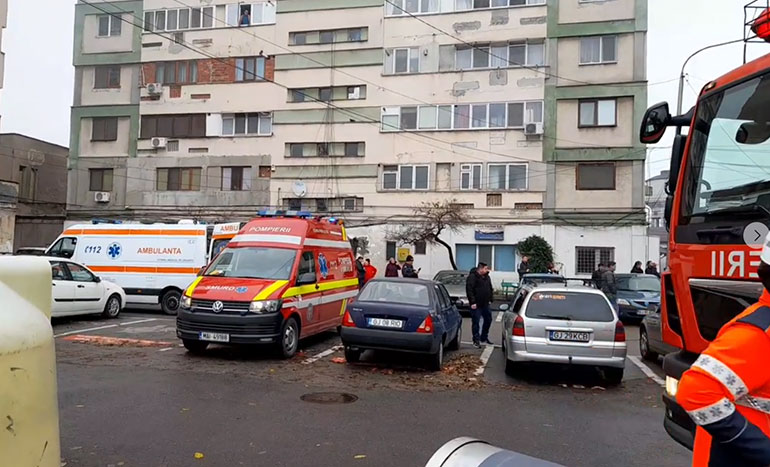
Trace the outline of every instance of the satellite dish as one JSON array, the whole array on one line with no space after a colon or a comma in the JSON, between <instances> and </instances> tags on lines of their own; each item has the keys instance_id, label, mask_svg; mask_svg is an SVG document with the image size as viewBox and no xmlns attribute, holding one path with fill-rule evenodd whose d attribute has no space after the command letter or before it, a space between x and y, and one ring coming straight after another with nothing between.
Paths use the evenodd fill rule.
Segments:
<instances>
[{"instance_id":1,"label":"satellite dish","mask_svg":"<svg viewBox=\"0 0 770 467\"><path fill-rule=\"evenodd\" d=\"M305 183L303 181L299 180L295 181L293 185L292 190L295 196L300 197L300 198L306 196L307 192L307 188Z\"/></svg>"}]
</instances>

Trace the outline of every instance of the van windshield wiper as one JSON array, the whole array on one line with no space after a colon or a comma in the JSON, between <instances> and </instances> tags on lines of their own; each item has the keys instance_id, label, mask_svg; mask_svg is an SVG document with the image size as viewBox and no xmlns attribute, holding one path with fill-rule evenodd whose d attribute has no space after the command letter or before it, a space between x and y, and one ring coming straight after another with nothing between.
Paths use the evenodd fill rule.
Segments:
<instances>
[{"instance_id":1,"label":"van windshield wiper","mask_svg":"<svg viewBox=\"0 0 770 467\"><path fill-rule=\"evenodd\" d=\"M536 317L537 318L547 319L562 320L572 320L571 316L555 315L541 314Z\"/></svg>"}]
</instances>

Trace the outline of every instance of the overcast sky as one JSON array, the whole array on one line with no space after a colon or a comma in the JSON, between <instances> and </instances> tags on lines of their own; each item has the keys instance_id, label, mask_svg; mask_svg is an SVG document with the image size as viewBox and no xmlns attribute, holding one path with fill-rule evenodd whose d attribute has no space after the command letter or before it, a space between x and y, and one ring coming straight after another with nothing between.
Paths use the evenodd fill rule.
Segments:
<instances>
[{"instance_id":1,"label":"overcast sky","mask_svg":"<svg viewBox=\"0 0 770 467\"><path fill-rule=\"evenodd\" d=\"M9 0L8 26L3 35L2 50L6 53L4 89L0 95L0 131L20 133L68 146L69 140L70 107L72 103L73 83L72 51L74 7L74 0ZM649 30L647 39L649 94L649 102L669 101L673 113L677 95L677 78L681 65L688 55L706 45L741 38L743 33L743 6L749 0L649 0ZM707 82L742 63L743 44L739 43L703 52L690 61L686 69L689 83L684 86L684 111L694 104L696 92ZM668 167L669 149L654 149L649 152L647 173L654 175ZM749 48L749 59L770 51L770 45L752 44ZM672 132L658 145L669 146Z\"/></svg>"}]
</instances>

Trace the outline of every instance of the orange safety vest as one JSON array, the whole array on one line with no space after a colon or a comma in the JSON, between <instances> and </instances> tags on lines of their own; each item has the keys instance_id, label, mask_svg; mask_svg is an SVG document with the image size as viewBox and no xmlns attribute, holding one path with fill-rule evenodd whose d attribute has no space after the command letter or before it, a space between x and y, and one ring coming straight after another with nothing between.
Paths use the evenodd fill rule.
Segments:
<instances>
[{"instance_id":1,"label":"orange safety vest","mask_svg":"<svg viewBox=\"0 0 770 467\"><path fill-rule=\"evenodd\" d=\"M693 466L770 466L770 295L766 290L757 302L721 328L716 338L682 377L678 387L677 400L697 425L693 457Z\"/></svg>"}]
</instances>

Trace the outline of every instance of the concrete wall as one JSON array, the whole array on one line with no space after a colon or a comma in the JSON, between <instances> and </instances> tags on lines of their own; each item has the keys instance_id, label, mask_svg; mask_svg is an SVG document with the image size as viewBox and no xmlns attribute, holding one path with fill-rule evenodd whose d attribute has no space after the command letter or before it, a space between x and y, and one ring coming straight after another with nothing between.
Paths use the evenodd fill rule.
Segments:
<instances>
[{"instance_id":1,"label":"concrete wall","mask_svg":"<svg viewBox=\"0 0 770 467\"><path fill-rule=\"evenodd\" d=\"M630 209L632 205L632 192L630 188L633 182L633 162L616 162L616 190L576 190L576 165L571 163L561 163L556 166L556 201L558 209L583 209L587 211L594 209L600 210L625 209Z\"/></svg>"},{"instance_id":2,"label":"concrete wall","mask_svg":"<svg viewBox=\"0 0 770 467\"><path fill-rule=\"evenodd\" d=\"M630 96L616 99L616 126L611 127L579 128L579 100L558 100L556 114L557 126L557 135L556 148L571 148L594 147L598 145L605 147L632 147L636 129L633 118L634 114L634 101Z\"/></svg>"},{"instance_id":3,"label":"concrete wall","mask_svg":"<svg viewBox=\"0 0 770 467\"><path fill-rule=\"evenodd\" d=\"M86 15L82 33L83 41L82 50L84 54L108 53L123 52L131 52L133 47L133 32L134 26L130 23L140 23L128 13L121 15L125 21L121 21L121 32L119 36L98 37L99 15L93 14Z\"/></svg>"},{"instance_id":4,"label":"concrete wall","mask_svg":"<svg viewBox=\"0 0 770 467\"><path fill-rule=\"evenodd\" d=\"M92 135L93 119L89 118L80 119L80 150L79 157L90 157L94 156L99 157L109 156L114 157L125 157L129 155L129 143L131 138L138 135L131 135L130 128L130 118L121 116L118 120L118 137L116 141L91 141Z\"/></svg>"},{"instance_id":5,"label":"concrete wall","mask_svg":"<svg viewBox=\"0 0 770 467\"><path fill-rule=\"evenodd\" d=\"M635 10L635 0L599 0L591 1L569 0L565 1L563 0L559 2L559 23L579 23L588 22L609 21L627 19L633 19Z\"/></svg>"},{"instance_id":6,"label":"concrete wall","mask_svg":"<svg viewBox=\"0 0 770 467\"><path fill-rule=\"evenodd\" d=\"M575 84L573 80L588 82L600 82L614 83L634 80L635 62L635 34L620 34L617 41L617 63L580 65L580 37L563 38L558 41L558 68L560 77L567 77L571 80L559 79L557 84L566 86Z\"/></svg>"},{"instance_id":7,"label":"concrete wall","mask_svg":"<svg viewBox=\"0 0 770 467\"><path fill-rule=\"evenodd\" d=\"M77 72L80 79L76 79L76 83L80 82L80 89L76 91L76 105L90 106L103 105L138 104L139 73L140 69L138 65L122 65L121 72L120 88L112 89L94 89L95 67L90 66L78 68Z\"/></svg>"}]
</instances>

